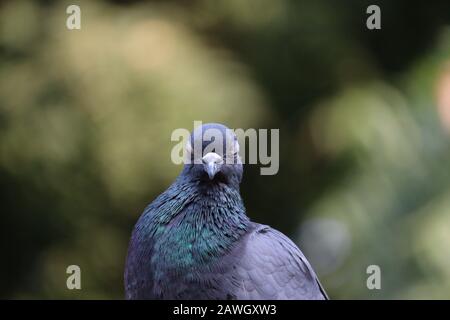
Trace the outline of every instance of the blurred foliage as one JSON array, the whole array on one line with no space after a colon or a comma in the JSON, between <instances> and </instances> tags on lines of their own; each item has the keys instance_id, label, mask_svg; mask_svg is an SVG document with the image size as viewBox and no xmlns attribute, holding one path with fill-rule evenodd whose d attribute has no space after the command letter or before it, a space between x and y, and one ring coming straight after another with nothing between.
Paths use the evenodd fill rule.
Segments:
<instances>
[{"instance_id":1,"label":"blurred foliage","mask_svg":"<svg viewBox=\"0 0 450 320\"><path fill-rule=\"evenodd\" d=\"M2 1L0 8L0 181L2 212L0 216L0 298L123 298L123 268L129 235L142 209L171 183L181 168L170 162L171 130L182 127L192 129L194 120L221 122L232 128L281 128L280 172L275 176L260 176L258 166L246 166L242 192L251 219L274 226L293 237L311 260L332 298L450 298L450 256L447 248L450 242L450 150L449 145L450 111L450 9L448 2L379 1L382 11L382 30L369 31L365 27L367 1L297 1L235 0L201 1L78 1L82 12L82 29L76 32L65 29L67 1ZM66 266L77 263L82 269L82 291L66 290ZM382 291L366 289L366 267L372 263L382 267Z\"/></svg>"}]
</instances>

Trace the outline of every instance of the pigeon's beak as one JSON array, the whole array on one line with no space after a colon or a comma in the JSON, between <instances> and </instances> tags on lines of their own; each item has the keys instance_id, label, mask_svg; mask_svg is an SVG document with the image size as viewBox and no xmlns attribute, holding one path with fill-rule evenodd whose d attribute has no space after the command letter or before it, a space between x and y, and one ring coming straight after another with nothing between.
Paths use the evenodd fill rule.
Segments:
<instances>
[{"instance_id":1,"label":"pigeon's beak","mask_svg":"<svg viewBox=\"0 0 450 320\"><path fill-rule=\"evenodd\" d=\"M212 180L216 174L218 172L219 172L222 165L223 161L222 157L216 153L212 152L210 152L205 155L202 159L203 164L205 172L207 173L210 180Z\"/></svg>"}]
</instances>

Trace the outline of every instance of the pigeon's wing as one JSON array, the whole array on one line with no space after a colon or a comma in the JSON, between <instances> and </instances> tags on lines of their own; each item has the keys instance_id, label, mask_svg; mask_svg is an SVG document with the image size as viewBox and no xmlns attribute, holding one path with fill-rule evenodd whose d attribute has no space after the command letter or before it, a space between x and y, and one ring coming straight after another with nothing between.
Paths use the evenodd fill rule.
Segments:
<instances>
[{"instance_id":1,"label":"pigeon's wing","mask_svg":"<svg viewBox=\"0 0 450 320\"><path fill-rule=\"evenodd\" d=\"M268 226L261 225L257 225L254 231L250 233L240 250L242 250L236 262L236 269L237 275L235 279L240 282L235 291L234 296L239 299L328 299L328 298L317 277L311 266L301 251L290 239L280 232Z\"/></svg>"}]
</instances>

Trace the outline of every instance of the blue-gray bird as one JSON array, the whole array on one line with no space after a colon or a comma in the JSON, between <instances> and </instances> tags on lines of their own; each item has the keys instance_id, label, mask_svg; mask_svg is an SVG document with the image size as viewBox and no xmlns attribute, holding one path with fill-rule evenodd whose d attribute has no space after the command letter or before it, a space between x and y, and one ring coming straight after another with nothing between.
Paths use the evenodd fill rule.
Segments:
<instances>
[{"instance_id":1,"label":"blue-gray bird","mask_svg":"<svg viewBox=\"0 0 450 320\"><path fill-rule=\"evenodd\" d=\"M243 173L242 163L238 154L239 144L234 133L221 124L206 124L195 129L191 135L186 147L187 160L182 171L173 184L147 207L139 219L131 236L125 268L125 290L127 299L328 299L326 294L310 264L297 246L286 236L273 228L250 221L241 198L239 188Z\"/></svg>"}]
</instances>

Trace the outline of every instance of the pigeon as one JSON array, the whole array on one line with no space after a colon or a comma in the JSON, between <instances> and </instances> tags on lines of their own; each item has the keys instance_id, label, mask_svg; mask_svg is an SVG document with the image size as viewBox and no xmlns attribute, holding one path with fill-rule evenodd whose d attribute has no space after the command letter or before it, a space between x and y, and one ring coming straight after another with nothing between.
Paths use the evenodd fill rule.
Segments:
<instances>
[{"instance_id":1,"label":"pigeon","mask_svg":"<svg viewBox=\"0 0 450 320\"><path fill-rule=\"evenodd\" d=\"M268 226L251 221L247 215L239 189L243 174L243 166L239 154L239 144L235 133L222 124L212 123L199 126L191 133L185 148L186 157L183 169L172 185L148 205L137 222L132 233L127 254L124 277L126 299L205 300L328 300L327 296L312 267L299 248L284 234Z\"/></svg>"}]
</instances>

